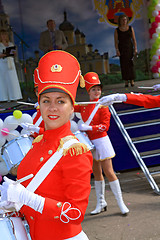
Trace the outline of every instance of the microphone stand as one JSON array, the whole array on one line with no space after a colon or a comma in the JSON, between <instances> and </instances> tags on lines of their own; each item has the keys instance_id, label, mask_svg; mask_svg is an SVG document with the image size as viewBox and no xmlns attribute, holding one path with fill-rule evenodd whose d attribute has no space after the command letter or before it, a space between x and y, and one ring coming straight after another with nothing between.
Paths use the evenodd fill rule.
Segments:
<instances>
[{"instance_id":1,"label":"microphone stand","mask_svg":"<svg viewBox=\"0 0 160 240\"><path fill-rule=\"evenodd\" d=\"M25 79L26 85L27 85L26 77L25 68L25 58L24 49L24 45L28 48L29 48L28 44L15 32L12 26L8 23L6 24L16 37L20 40L22 51L22 67Z\"/></svg>"}]
</instances>

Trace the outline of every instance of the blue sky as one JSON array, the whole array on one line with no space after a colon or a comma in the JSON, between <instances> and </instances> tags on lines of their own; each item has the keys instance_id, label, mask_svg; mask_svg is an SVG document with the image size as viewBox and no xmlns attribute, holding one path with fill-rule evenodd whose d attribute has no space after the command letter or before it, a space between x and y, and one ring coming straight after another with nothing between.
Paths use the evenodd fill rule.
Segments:
<instances>
[{"instance_id":1,"label":"blue sky","mask_svg":"<svg viewBox=\"0 0 160 240\"><path fill-rule=\"evenodd\" d=\"M51 18L55 20L58 29L59 24L63 22L64 17L63 13L65 9L67 12L67 19L74 25L75 29L79 27L79 30L85 34L87 44L91 43L93 45L93 49L98 49L101 54L105 52L109 52L109 57L115 55L114 42L114 28L106 23L99 23L99 19L100 17L97 11L94 7L94 4L92 0L81 0L79 1L71 0L17 0L1 0L4 8L5 13L9 15L10 19L10 23L13 29L27 44L30 48L25 48L25 58L32 57L35 50L39 50L38 47L40 32L46 30L46 21ZM148 47L148 23L146 17L146 11L143 7L142 18L134 21L132 25L134 28L136 36L139 51L144 49ZM19 48L19 52L21 52L21 47L19 39L15 35L15 42Z\"/></svg>"}]
</instances>

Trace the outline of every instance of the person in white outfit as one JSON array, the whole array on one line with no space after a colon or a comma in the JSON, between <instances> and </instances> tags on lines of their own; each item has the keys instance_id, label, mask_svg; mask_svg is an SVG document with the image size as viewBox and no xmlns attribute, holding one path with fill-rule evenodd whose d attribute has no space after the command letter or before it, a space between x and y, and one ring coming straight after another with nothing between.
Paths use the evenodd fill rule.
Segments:
<instances>
[{"instance_id":1,"label":"person in white outfit","mask_svg":"<svg viewBox=\"0 0 160 240\"><path fill-rule=\"evenodd\" d=\"M18 78L15 66L14 60L15 50L12 54L8 55L5 50L9 47L13 47L15 45L9 41L9 36L7 31L5 30L1 30L0 33L0 101L8 101L22 99L22 96Z\"/></svg>"}]
</instances>

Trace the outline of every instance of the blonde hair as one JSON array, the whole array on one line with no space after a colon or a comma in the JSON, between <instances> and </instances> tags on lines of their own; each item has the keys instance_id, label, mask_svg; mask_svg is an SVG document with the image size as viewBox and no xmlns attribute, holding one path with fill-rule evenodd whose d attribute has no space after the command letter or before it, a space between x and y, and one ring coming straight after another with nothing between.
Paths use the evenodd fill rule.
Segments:
<instances>
[{"instance_id":1,"label":"blonde hair","mask_svg":"<svg viewBox=\"0 0 160 240\"><path fill-rule=\"evenodd\" d=\"M0 42L2 42L2 36L1 38L2 34L6 34L7 36L7 42L9 42L9 35L8 31L7 31L3 29L1 30L0 31Z\"/></svg>"}]
</instances>

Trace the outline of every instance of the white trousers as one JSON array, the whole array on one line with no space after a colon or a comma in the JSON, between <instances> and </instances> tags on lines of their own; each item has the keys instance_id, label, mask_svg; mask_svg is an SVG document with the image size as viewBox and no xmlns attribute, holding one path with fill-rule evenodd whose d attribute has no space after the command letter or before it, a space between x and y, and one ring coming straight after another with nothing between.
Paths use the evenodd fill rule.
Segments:
<instances>
[{"instance_id":1,"label":"white trousers","mask_svg":"<svg viewBox=\"0 0 160 240\"><path fill-rule=\"evenodd\" d=\"M66 240L89 240L86 234L85 234L82 230L79 234L71 238L65 239Z\"/></svg>"}]
</instances>

